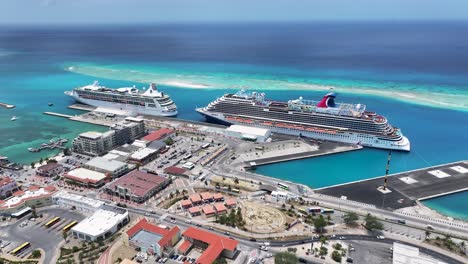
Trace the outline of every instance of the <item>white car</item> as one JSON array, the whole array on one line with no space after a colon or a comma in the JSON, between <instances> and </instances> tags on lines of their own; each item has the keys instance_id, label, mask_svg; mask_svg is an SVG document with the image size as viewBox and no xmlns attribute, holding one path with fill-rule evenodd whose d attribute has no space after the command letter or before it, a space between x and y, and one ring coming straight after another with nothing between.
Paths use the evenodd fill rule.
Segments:
<instances>
[{"instance_id":1,"label":"white car","mask_svg":"<svg viewBox=\"0 0 468 264\"><path fill-rule=\"evenodd\" d=\"M382 240L386 238L383 236L377 236L377 239Z\"/></svg>"}]
</instances>

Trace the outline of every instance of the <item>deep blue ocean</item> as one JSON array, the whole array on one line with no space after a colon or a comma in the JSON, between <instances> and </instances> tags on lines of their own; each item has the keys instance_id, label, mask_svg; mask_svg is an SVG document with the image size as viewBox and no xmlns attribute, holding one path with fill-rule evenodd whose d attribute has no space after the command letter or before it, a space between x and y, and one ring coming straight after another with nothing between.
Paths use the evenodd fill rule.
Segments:
<instances>
[{"instance_id":1,"label":"deep blue ocean","mask_svg":"<svg viewBox=\"0 0 468 264\"><path fill-rule=\"evenodd\" d=\"M411 153L394 153L390 169L392 173L466 159L468 155L468 32L468 23L343 23L271 24L228 24L101 26L61 27L0 27L0 102L15 104L17 108L10 110L0 108L0 153L17 162L28 163L55 152L29 153L26 149L57 137L72 138L82 131L107 129L43 115L44 111L78 113L65 107L74 102L62 92L98 80L104 85L112 87L134 85L141 87L152 81L158 83L160 88L171 95L179 108L179 119L203 120L193 109L205 105L227 91L235 91L241 88L265 90L269 98L285 100L298 98L319 99L331 86L339 94L338 101L366 104L368 109L384 115L412 141ZM383 175L385 170L387 151L366 148L362 151L264 166L257 169L258 173L320 187ZM425 202L431 207L452 216L468 219L467 193L467 192ZM16 122L9 121L13 115L18 116ZM52 107L47 106L48 102L55 103Z\"/></svg>"}]
</instances>

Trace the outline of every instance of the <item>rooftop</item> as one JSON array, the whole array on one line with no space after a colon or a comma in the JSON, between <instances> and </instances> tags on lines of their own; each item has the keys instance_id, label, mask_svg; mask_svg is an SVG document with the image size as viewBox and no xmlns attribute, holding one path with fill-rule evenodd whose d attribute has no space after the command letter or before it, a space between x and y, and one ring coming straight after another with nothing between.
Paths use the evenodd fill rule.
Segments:
<instances>
[{"instance_id":1,"label":"rooftop","mask_svg":"<svg viewBox=\"0 0 468 264\"><path fill-rule=\"evenodd\" d=\"M89 235L95 237L105 233L110 230L125 219L128 215L127 211L123 214L118 213L115 211L110 211L102 209L98 209L93 215L85 219L72 228L72 230L78 232Z\"/></svg>"},{"instance_id":2,"label":"rooftop","mask_svg":"<svg viewBox=\"0 0 468 264\"><path fill-rule=\"evenodd\" d=\"M169 166L171 167L168 167L164 169L165 173L176 175L184 174L186 171L186 169L174 166Z\"/></svg>"},{"instance_id":3,"label":"rooftop","mask_svg":"<svg viewBox=\"0 0 468 264\"><path fill-rule=\"evenodd\" d=\"M8 199L4 200L0 203L0 207L5 208L9 208L17 206L21 204L26 201L40 198L41 197L49 196L56 192L56 191L55 187L51 186L37 188L37 186L33 186L32 188L21 191L14 192L14 196L13 196Z\"/></svg>"},{"instance_id":4,"label":"rooftop","mask_svg":"<svg viewBox=\"0 0 468 264\"><path fill-rule=\"evenodd\" d=\"M12 178L5 176L0 176L0 187L3 186L7 185L11 183L15 182Z\"/></svg>"},{"instance_id":5,"label":"rooftop","mask_svg":"<svg viewBox=\"0 0 468 264\"><path fill-rule=\"evenodd\" d=\"M195 194L190 195L190 200L193 202L200 202L201 200L201 199L199 194L195 193Z\"/></svg>"},{"instance_id":6,"label":"rooftop","mask_svg":"<svg viewBox=\"0 0 468 264\"><path fill-rule=\"evenodd\" d=\"M160 140L161 139L168 135L169 135L175 132L174 130L167 128L161 128L161 129L154 131L150 133L146 136L142 138L143 140L150 141Z\"/></svg>"},{"instance_id":7,"label":"rooftop","mask_svg":"<svg viewBox=\"0 0 468 264\"><path fill-rule=\"evenodd\" d=\"M213 195L208 192L204 192L200 194L202 199L204 200L208 200L213 198Z\"/></svg>"},{"instance_id":8,"label":"rooftop","mask_svg":"<svg viewBox=\"0 0 468 264\"><path fill-rule=\"evenodd\" d=\"M226 203L227 207L228 206L236 205L236 199L232 198L228 199L227 199L225 203Z\"/></svg>"},{"instance_id":9,"label":"rooftop","mask_svg":"<svg viewBox=\"0 0 468 264\"><path fill-rule=\"evenodd\" d=\"M189 213L192 214L200 212L200 208L198 207L192 207L188 209Z\"/></svg>"},{"instance_id":10,"label":"rooftop","mask_svg":"<svg viewBox=\"0 0 468 264\"><path fill-rule=\"evenodd\" d=\"M198 259L196 263L205 264L210 264L214 262L224 250L232 251L236 250L238 244L238 240L232 239L193 227L189 227L182 235L185 237L204 242L209 245L206 249Z\"/></svg>"},{"instance_id":11,"label":"rooftop","mask_svg":"<svg viewBox=\"0 0 468 264\"><path fill-rule=\"evenodd\" d=\"M154 244L154 243L158 243L160 246L164 246L181 230L176 226L170 229L163 228L150 223L144 217L136 224L127 231L127 234L130 240L142 244L147 247Z\"/></svg>"},{"instance_id":12,"label":"rooftop","mask_svg":"<svg viewBox=\"0 0 468 264\"><path fill-rule=\"evenodd\" d=\"M75 169L70 171L65 174L65 178L69 178L70 179L82 182L89 182L94 183L99 182L103 180L107 177L104 173L102 173L87 169L83 168L77 168Z\"/></svg>"},{"instance_id":13,"label":"rooftop","mask_svg":"<svg viewBox=\"0 0 468 264\"><path fill-rule=\"evenodd\" d=\"M219 202L220 203L215 203L214 206L217 212L222 212L227 211L227 209L223 203Z\"/></svg>"},{"instance_id":14,"label":"rooftop","mask_svg":"<svg viewBox=\"0 0 468 264\"><path fill-rule=\"evenodd\" d=\"M132 159L136 160L140 160L144 159L149 156L157 152L157 150L150 148L143 148L133 153L130 157Z\"/></svg>"},{"instance_id":15,"label":"rooftop","mask_svg":"<svg viewBox=\"0 0 468 264\"><path fill-rule=\"evenodd\" d=\"M45 165L43 165L37 168L37 170L43 172L47 172L55 169L59 167L61 167L63 166L57 163L49 163Z\"/></svg>"},{"instance_id":16,"label":"rooftop","mask_svg":"<svg viewBox=\"0 0 468 264\"><path fill-rule=\"evenodd\" d=\"M114 181L108 186L106 188L114 190L116 187L123 188L127 189L131 195L143 197L150 191L164 183L167 179L158 175L145 172L137 170L135 170L119 178Z\"/></svg>"},{"instance_id":17,"label":"rooftop","mask_svg":"<svg viewBox=\"0 0 468 264\"><path fill-rule=\"evenodd\" d=\"M205 205L202 209L204 214L207 215L213 214L215 213L215 209L214 211L213 205Z\"/></svg>"},{"instance_id":18,"label":"rooftop","mask_svg":"<svg viewBox=\"0 0 468 264\"><path fill-rule=\"evenodd\" d=\"M96 139L100 138L103 134L101 132L91 131L87 131L89 132L85 132L78 135L81 137L82 137L90 139Z\"/></svg>"},{"instance_id":19,"label":"rooftop","mask_svg":"<svg viewBox=\"0 0 468 264\"><path fill-rule=\"evenodd\" d=\"M65 191L61 191L57 193L56 193L53 197L57 199L62 199L76 201L74 202L80 203L87 206L87 207L91 207L96 209L100 207L104 204L104 202L84 196L71 193Z\"/></svg>"},{"instance_id":20,"label":"rooftop","mask_svg":"<svg viewBox=\"0 0 468 264\"><path fill-rule=\"evenodd\" d=\"M232 132L236 132L250 135L267 136L269 132L269 130L267 129L254 127L237 125L231 125L230 127L225 130Z\"/></svg>"},{"instance_id":21,"label":"rooftop","mask_svg":"<svg viewBox=\"0 0 468 264\"><path fill-rule=\"evenodd\" d=\"M115 160L110 160L103 157L95 157L86 163L87 166L96 168L111 172L118 170L123 167L128 165L126 163Z\"/></svg>"},{"instance_id":22,"label":"rooftop","mask_svg":"<svg viewBox=\"0 0 468 264\"><path fill-rule=\"evenodd\" d=\"M219 193L215 193L213 196L213 198L217 200L222 199L224 198L223 194Z\"/></svg>"}]
</instances>

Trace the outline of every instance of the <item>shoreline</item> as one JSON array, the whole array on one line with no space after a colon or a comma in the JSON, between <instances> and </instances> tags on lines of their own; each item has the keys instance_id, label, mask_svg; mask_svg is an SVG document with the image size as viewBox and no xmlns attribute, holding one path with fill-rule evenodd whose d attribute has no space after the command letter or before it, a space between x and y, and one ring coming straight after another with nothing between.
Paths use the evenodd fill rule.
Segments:
<instances>
[{"instance_id":1,"label":"shoreline","mask_svg":"<svg viewBox=\"0 0 468 264\"><path fill-rule=\"evenodd\" d=\"M345 86L337 84L322 84L310 83L305 80L288 80L284 78L274 79L265 79L246 76L242 80L243 85L231 85L230 82L234 82L242 77L240 74L232 74L236 76L228 80L226 77L216 75L208 76L200 74L200 81L196 82L196 74L191 75L187 73L177 74L138 71L139 75L132 75L130 70L126 69L115 69L103 66L71 66L65 68L65 71L94 77L133 82L143 83L155 82L165 86L174 87L185 89L211 89L215 90L234 89L239 89L243 88L247 89L263 91L299 91L328 92L331 90L347 94L365 96L373 96L406 103L410 104L464 112L468 112L468 105L464 104L468 99L468 94L459 94L447 92L434 92L430 90L420 91L417 88L412 90L398 89L394 89L389 86L380 88L367 85L359 86L353 85ZM227 80L229 82L223 86L222 82ZM126 71L130 74L128 76L124 75ZM402 86L409 85L402 82ZM117 76L118 72L122 73Z\"/></svg>"}]
</instances>

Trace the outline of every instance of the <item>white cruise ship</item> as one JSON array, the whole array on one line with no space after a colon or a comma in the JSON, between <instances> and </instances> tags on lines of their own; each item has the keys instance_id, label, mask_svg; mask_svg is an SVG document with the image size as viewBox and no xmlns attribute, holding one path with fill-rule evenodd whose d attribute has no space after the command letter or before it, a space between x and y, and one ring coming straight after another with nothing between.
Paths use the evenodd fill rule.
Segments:
<instances>
[{"instance_id":1,"label":"white cruise ship","mask_svg":"<svg viewBox=\"0 0 468 264\"><path fill-rule=\"evenodd\" d=\"M168 95L163 92L157 90L156 86L153 82L146 91L142 91L135 87L125 87L113 89L102 86L96 81L92 84L74 89L71 91L66 91L65 94L72 97L77 101L81 103L98 107L120 110L131 115L135 115L139 114L157 116L176 116L178 112L175 104Z\"/></svg>"},{"instance_id":2,"label":"white cruise ship","mask_svg":"<svg viewBox=\"0 0 468 264\"><path fill-rule=\"evenodd\" d=\"M377 148L410 151L410 141L402 134L400 129L389 124L386 118L373 112L366 111L366 106L361 104L355 104L335 103L336 93L326 94L321 101L312 101L301 98L284 102L265 100L265 94L261 93L240 91L234 94L226 94L212 102L208 106L195 109L200 113L205 116L207 120L227 124L234 124L268 128L273 132L307 137L315 139L348 143Z\"/></svg>"}]
</instances>

